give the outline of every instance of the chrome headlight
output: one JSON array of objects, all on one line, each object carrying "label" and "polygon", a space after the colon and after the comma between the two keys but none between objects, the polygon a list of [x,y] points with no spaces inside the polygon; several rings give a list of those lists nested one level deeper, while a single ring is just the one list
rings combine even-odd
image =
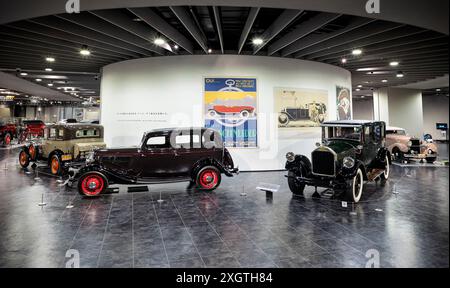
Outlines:
[{"label": "chrome headlight", "polygon": [[433,154],[433,150],[432,149],[428,149],[428,154]]},{"label": "chrome headlight", "polygon": [[288,162],[293,162],[295,159],[295,154],[293,152],[289,152],[286,154],[286,158]]},{"label": "chrome headlight", "polygon": [[343,166],[348,169],[352,168],[355,164],[355,160],[351,157],[345,157],[343,160]]},{"label": "chrome headlight", "polygon": [[408,147],[411,147],[412,145],[412,141],[409,141],[407,144]]}]

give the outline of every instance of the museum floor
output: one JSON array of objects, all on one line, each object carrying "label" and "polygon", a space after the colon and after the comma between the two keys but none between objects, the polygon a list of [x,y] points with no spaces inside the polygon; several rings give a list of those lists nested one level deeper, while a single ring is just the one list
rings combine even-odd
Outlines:
[{"label": "museum floor", "polygon": [[[317,200],[311,197],[313,191],[310,187],[303,198],[295,197],[289,192],[283,172],[242,173],[235,178],[224,178],[220,188],[212,193],[187,192],[185,183],[150,186],[150,192],[142,192],[110,194],[96,199],[82,199],[74,189],[58,187],[57,179],[41,175],[38,181],[33,173],[27,174],[17,166],[17,150],[0,150],[0,267],[65,267],[67,249],[79,250],[81,267],[366,267],[366,252],[380,254],[381,267],[449,267],[449,170],[445,167],[408,167],[392,166],[390,180],[385,184],[367,184],[363,203],[341,207],[341,202],[323,197]],[[262,182],[282,185],[272,198],[255,188]],[[448,145],[440,145],[441,152],[448,160]],[[39,208],[43,196],[47,205]],[[160,195],[164,202],[158,202]],[[75,207],[66,208],[70,203]]]}]

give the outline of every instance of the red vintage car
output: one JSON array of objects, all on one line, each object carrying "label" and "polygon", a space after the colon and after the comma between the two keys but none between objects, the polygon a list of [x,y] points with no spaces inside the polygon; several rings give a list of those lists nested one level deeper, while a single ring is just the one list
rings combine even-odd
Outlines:
[{"label": "red vintage car", "polygon": [[214,105],[213,108],[208,111],[209,116],[214,117],[216,117],[219,113],[220,115],[231,114],[240,114],[240,116],[244,118],[248,118],[252,113],[254,113],[255,108],[251,106],[232,106],[218,105]]},{"label": "red vintage car", "polygon": [[25,120],[22,122],[22,126],[20,130],[21,130],[19,134],[19,143],[23,143],[24,142],[28,139],[32,137],[43,137],[44,135],[45,124],[43,121],[39,120]]},{"label": "red vintage car", "polygon": [[0,144],[4,146],[8,146],[10,145],[12,140],[17,137],[17,128],[15,124],[2,122],[0,119]]}]

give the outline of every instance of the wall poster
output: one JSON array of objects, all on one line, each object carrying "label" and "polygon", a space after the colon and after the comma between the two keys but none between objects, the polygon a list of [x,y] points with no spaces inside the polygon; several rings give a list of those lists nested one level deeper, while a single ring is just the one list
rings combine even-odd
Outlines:
[{"label": "wall poster", "polygon": [[303,138],[316,138],[320,131],[321,130],[316,128],[328,118],[328,90],[325,90],[298,88],[274,88],[274,105],[275,113],[278,113],[278,118],[279,138],[287,138],[299,136]]},{"label": "wall poster", "polygon": [[352,101],[350,91],[350,89],[344,87],[338,86],[336,86],[336,94],[337,116],[337,120],[351,120],[352,118]]},{"label": "wall poster", "polygon": [[256,78],[242,78],[231,77],[227,78],[204,78],[204,107],[205,127],[215,129],[221,133],[225,147],[253,148],[257,148],[257,82]]}]

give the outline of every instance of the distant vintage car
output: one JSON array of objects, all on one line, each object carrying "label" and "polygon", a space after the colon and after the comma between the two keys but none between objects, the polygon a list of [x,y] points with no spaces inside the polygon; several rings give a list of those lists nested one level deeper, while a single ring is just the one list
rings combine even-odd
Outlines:
[{"label": "distant vintage car", "polygon": [[326,115],[326,105],[322,103],[310,103],[302,107],[288,107],[283,109],[279,114],[278,120],[280,125],[287,126],[290,121],[309,120],[318,123],[323,123],[325,119]]},{"label": "distant vintage car", "polygon": [[66,172],[69,164],[86,161],[87,156],[95,150],[107,147],[103,140],[103,127],[99,125],[71,124],[56,124],[45,127],[44,137],[41,143],[32,143],[23,147],[19,155],[19,163],[23,168],[27,168],[31,162],[43,161],[47,163],[53,175],[60,175]]},{"label": "distant vintage car", "polygon": [[416,159],[425,160],[429,163],[433,163],[436,161],[438,154],[438,150],[437,146],[433,143],[429,141],[423,141],[417,138],[411,137],[406,133],[405,129],[397,127],[388,127],[386,130],[386,146],[389,150],[394,159]]},{"label": "distant vintage car", "polygon": [[96,150],[85,166],[73,172],[72,182],[78,181],[78,190],[80,194],[87,196],[97,196],[104,192],[110,184],[126,184],[130,185],[189,181],[191,185],[195,185],[200,189],[210,191],[215,189],[220,185],[222,173],[228,176],[233,176],[233,173],[238,173],[238,169],[234,167],[233,159],[228,151],[223,145],[220,134],[215,130],[203,128],[188,128],[184,129],[165,129],[155,130],[145,133],[139,146],[131,148],[107,149]]},{"label": "distant vintage car", "polygon": [[216,117],[219,115],[234,114],[238,114],[243,118],[247,118],[251,116],[254,112],[255,108],[251,106],[232,106],[218,105],[214,105],[212,109],[208,110],[208,115],[211,117]]},{"label": "distant vintage car", "polygon": [[286,156],[287,160],[286,165],[289,189],[295,194],[302,194],[306,185],[310,186],[331,188],[335,190],[344,190],[345,200],[357,203],[361,198],[365,181],[384,180],[388,180],[390,169],[390,152],[384,147],[385,137],[385,123],[376,121],[343,120],[339,121],[325,122],[321,125],[322,129],[322,143],[318,143],[317,148],[311,154],[311,161],[305,155],[297,155],[290,151]]},{"label": "distant vintage car", "polygon": [[0,121],[0,144],[5,147],[10,146],[13,139],[17,138],[18,130],[16,125],[12,123],[8,123],[1,120]]},{"label": "distant vintage car", "polygon": [[45,124],[43,121],[39,120],[23,120],[20,129],[18,139],[19,139],[19,143],[23,143],[28,139],[35,137],[43,137],[44,135]]}]

